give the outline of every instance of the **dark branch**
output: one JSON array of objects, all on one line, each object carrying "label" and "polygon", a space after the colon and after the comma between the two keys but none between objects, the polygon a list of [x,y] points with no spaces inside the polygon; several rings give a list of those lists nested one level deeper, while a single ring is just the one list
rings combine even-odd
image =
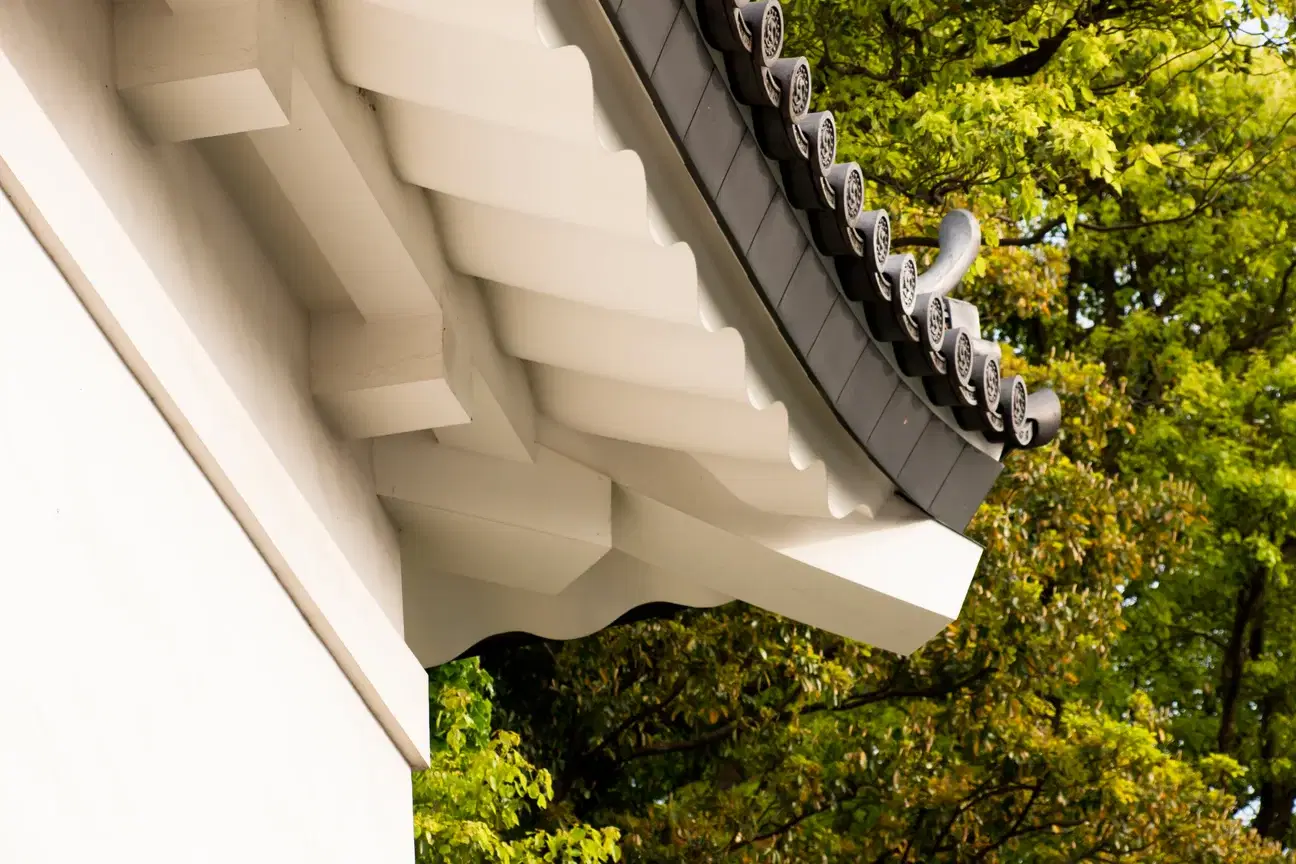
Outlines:
[{"label": "dark branch", "polygon": [[1248,582],[1239,589],[1234,617],[1227,649],[1222,660],[1222,695],[1221,722],[1218,734],[1217,748],[1222,753],[1228,754],[1232,752],[1236,743],[1236,715],[1246,657],[1246,636],[1259,607],[1265,585],[1265,571],[1257,567]]},{"label": "dark branch", "polygon": [[1050,61],[1073,31],[1072,25],[1068,25],[1055,35],[1041,39],[1037,47],[1003,64],[979,67],[974,72],[978,77],[1000,79],[1030,77],[1038,72]]}]

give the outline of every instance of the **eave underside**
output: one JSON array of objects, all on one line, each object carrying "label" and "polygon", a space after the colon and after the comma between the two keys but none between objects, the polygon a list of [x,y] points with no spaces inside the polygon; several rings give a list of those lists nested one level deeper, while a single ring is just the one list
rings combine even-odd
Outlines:
[{"label": "eave underside", "polygon": [[[17,121],[0,129],[1,180],[117,346],[413,765],[425,747],[413,677],[399,655],[400,635],[423,666],[446,661],[490,635],[518,630],[556,639],[584,635],[646,603],[708,606],[736,598],[894,651],[913,651],[957,614],[980,553],[976,546],[910,506],[842,434],[763,310],[730,288],[731,262],[655,203],[656,153],[616,149],[630,133],[599,106],[585,54],[563,41],[562,26],[529,0],[325,0],[241,0],[235,3],[176,2],[14,13],[0,19],[0,109]],[[209,44],[217,20],[228,43]]]}]

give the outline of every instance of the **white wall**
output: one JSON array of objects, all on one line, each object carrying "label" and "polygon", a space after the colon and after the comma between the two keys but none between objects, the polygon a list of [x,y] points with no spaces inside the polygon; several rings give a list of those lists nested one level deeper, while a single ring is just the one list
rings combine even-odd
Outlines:
[{"label": "white wall", "polygon": [[10,206],[0,197],[0,497],[0,861],[15,864],[93,860],[143,862],[283,862],[393,864],[412,860],[409,772],[404,760],[300,614],[256,550]]}]

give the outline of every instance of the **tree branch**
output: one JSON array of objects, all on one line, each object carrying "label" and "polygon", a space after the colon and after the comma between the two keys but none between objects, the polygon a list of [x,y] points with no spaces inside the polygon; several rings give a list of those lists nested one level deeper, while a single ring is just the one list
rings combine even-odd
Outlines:
[{"label": "tree branch", "polygon": [[590,746],[581,756],[578,761],[585,760],[606,744],[614,744],[626,730],[632,726],[659,714],[681,695],[686,687],[688,680],[687,676],[682,676],[679,682],[666,698],[655,703],[644,706],[642,710],[629,716],[614,730],[609,734],[600,738],[598,742]]},{"label": "tree branch", "polygon": [[983,66],[975,69],[973,74],[983,78],[1000,79],[1030,77],[1039,71],[1050,61],[1074,30],[1072,24],[1068,24],[1055,35],[1043,38],[1035,48],[1007,62],[991,66]]},{"label": "tree branch", "polygon": [[1244,665],[1246,658],[1246,634],[1260,602],[1265,582],[1265,572],[1257,566],[1250,579],[1238,592],[1234,617],[1227,649],[1221,662],[1222,686],[1221,721],[1216,748],[1227,755],[1232,752],[1236,743],[1236,710],[1241,688]]},{"label": "tree branch", "polygon": [[992,666],[986,665],[965,677],[924,688],[901,689],[894,687],[896,676],[880,689],[859,695],[836,704],[820,703],[803,707],[799,713],[803,715],[828,711],[844,711],[891,699],[899,700],[914,699],[937,699],[951,695],[985,678],[992,670]]},{"label": "tree branch", "polygon": [[826,803],[807,810],[777,827],[764,833],[739,842],[730,846],[730,851],[735,851],[751,845],[775,839],[792,830],[808,819],[827,811],[836,803],[836,799],[831,799]]}]

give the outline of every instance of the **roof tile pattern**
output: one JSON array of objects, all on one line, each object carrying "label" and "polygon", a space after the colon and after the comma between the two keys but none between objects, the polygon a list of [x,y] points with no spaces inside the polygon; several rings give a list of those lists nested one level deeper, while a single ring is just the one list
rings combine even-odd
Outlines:
[{"label": "roof tile pattern", "polygon": [[1004,451],[1048,444],[1060,428],[1060,404],[1052,390],[1029,393],[1020,377],[1001,378],[999,345],[982,338],[977,308],[950,295],[978,254],[980,227],[969,211],[953,210],[941,224],[938,259],[921,275],[912,254],[892,254],[890,220],[885,210],[864,210],[864,178],[858,164],[836,162],[838,131],[832,112],[813,112],[811,68],[804,58],[782,58],[785,21],[777,0],[621,0],[606,4],[641,75],[721,223],[793,347],[845,425],[906,496],[943,523],[962,531],[1003,467],[975,444],[979,438],[1004,444]]}]

